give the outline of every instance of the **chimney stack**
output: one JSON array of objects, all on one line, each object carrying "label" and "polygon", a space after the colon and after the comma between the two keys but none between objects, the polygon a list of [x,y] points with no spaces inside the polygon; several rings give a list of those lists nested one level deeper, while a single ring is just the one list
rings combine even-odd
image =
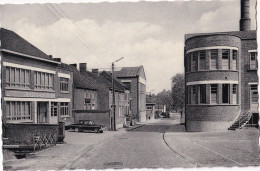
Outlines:
[{"label": "chimney stack", "polygon": [[250,11],[250,0],[241,0],[241,12],[240,27],[240,31],[247,31],[251,30],[251,26]]},{"label": "chimney stack", "polygon": [[75,63],[73,64],[68,64],[71,66],[76,68],[77,70],[77,64]]},{"label": "chimney stack", "polygon": [[92,69],[92,73],[96,74],[97,76],[99,71],[97,70],[99,69]]},{"label": "chimney stack", "polygon": [[79,66],[79,70],[82,74],[83,73],[87,71],[87,63],[80,63]]},{"label": "chimney stack", "polygon": [[61,62],[61,58],[53,58],[53,60],[58,61],[56,62]]}]

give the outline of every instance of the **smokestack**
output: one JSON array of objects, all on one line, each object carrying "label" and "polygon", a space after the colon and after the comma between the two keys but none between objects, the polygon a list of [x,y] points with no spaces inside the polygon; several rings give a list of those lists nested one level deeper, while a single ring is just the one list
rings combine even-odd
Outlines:
[{"label": "smokestack", "polygon": [[250,11],[250,0],[241,0],[241,12],[240,27],[240,31],[247,31],[251,30],[251,26]]},{"label": "smokestack", "polygon": [[87,63],[80,63],[79,66],[79,70],[82,74],[83,73],[87,71]]}]

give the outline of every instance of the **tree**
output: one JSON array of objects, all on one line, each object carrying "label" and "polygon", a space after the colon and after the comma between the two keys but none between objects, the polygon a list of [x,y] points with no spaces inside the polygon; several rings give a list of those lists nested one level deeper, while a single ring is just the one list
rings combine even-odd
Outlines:
[{"label": "tree", "polygon": [[182,111],[184,106],[185,94],[184,95],[185,91],[184,75],[183,73],[179,73],[175,75],[171,78],[172,84],[172,93],[173,105],[173,109],[177,110],[178,111]]},{"label": "tree", "polygon": [[173,104],[173,102],[171,90],[165,90],[164,88],[164,90],[158,93],[157,95],[159,103],[163,105],[166,105],[166,110],[169,110],[167,111],[171,110],[171,108]]}]

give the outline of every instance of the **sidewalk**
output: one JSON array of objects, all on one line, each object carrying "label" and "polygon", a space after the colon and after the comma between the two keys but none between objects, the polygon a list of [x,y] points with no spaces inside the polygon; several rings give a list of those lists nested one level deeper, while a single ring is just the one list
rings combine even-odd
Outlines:
[{"label": "sidewalk", "polygon": [[185,158],[191,162],[199,166],[207,167],[220,166],[230,166],[259,166],[259,149],[258,130],[254,128],[245,128],[243,129],[239,129],[235,131],[209,132],[169,132],[165,133],[164,138],[165,141],[172,150]]},{"label": "sidewalk", "polygon": [[146,125],[147,125],[159,122],[161,119],[151,119],[149,120],[148,120],[144,122],[137,122],[135,125],[127,127],[126,130],[129,131],[142,127]]},{"label": "sidewalk", "polygon": [[83,154],[106,141],[110,140],[110,139],[126,132],[126,129],[119,129],[116,131],[104,131],[104,133],[97,134],[95,133],[87,133],[81,132],[77,133],[70,131],[65,132],[65,144],[57,144],[56,146],[49,148],[36,152],[32,158],[22,159],[18,159],[8,160],[3,162],[4,168],[14,170],[56,170],[69,169],[72,164],[80,158]]}]

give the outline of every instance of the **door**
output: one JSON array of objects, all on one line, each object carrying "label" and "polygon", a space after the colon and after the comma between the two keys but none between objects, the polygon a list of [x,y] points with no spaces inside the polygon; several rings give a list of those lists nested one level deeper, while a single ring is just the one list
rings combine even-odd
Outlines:
[{"label": "door", "polygon": [[47,102],[37,102],[37,123],[47,123]]},{"label": "door", "polygon": [[51,102],[51,109],[50,120],[50,124],[57,124],[58,122],[58,105],[57,104],[59,103],[55,102]]},{"label": "door", "polygon": [[250,93],[250,109],[252,113],[258,113],[258,91],[256,90],[251,90]]}]

